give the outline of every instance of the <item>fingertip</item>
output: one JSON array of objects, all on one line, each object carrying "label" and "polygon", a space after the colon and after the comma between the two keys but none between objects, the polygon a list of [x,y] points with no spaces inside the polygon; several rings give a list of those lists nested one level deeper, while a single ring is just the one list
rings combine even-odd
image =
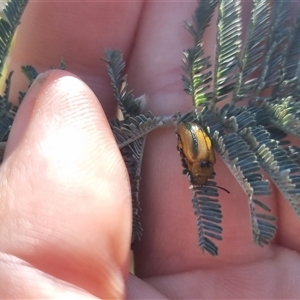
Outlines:
[{"label": "fingertip", "polygon": [[9,140],[8,157],[2,169],[3,184],[2,189],[6,217],[2,224],[3,250],[19,257],[45,272],[79,286],[97,295],[104,297],[119,298],[124,296],[124,282],[127,272],[131,232],[131,202],[130,187],[127,172],[104,112],[95,95],[79,78],[65,71],[51,71],[37,81],[25,99],[16,117]]}]

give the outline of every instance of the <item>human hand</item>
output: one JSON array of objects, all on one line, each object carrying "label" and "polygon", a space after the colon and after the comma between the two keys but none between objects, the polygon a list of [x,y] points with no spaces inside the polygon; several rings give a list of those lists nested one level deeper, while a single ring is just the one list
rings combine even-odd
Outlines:
[{"label": "human hand", "polygon": [[[128,275],[131,216],[129,183],[125,168],[106,119],[112,118],[116,109],[104,62],[100,62],[104,48],[121,48],[125,58],[129,83],[137,96],[146,92],[149,99],[147,108],[157,115],[166,115],[191,109],[191,99],[182,91],[180,62],[183,49],[192,44],[192,39],[182,26],[182,20],[189,19],[197,3],[177,2],[98,3],[94,2],[31,2],[26,10],[12,56],[12,68],[17,70],[21,64],[31,64],[38,69],[47,69],[49,65],[56,65],[63,56],[70,71],[78,76],[91,87],[96,96],[77,78],[67,72],[53,71],[39,78],[26,97],[16,117],[7,146],[5,160],[1,168],[1,236],[0,293],[2,298],[70,298],[92,295],[103,298],[120,298],[126,292],[122,283]],[[126,289],[129,298],[163,299],[168,298],[297,298],[300,292],[297,284],[300,246],[298,235],[300,222],[277,190],[268,203],[278,218],[278,234],[272,245],[264,248],[253,245],[246,198],[238,184],[217,156],[217,184],[230,190],[230,195],[219,191],[223,212],[224,241],[219,244],[219,257],[212,257],[202,253],[197,246],[197,233],[187,178],[183,176],[173,128],[164,128],[151,133],[147,139],[141,185],[142,218],[144,233],[142,241],[135,244],[136,276],[130,275]],[[211,26],[206,37],[206,50],[214,55],[215,29]],[[13,79],[15,92],[19,90],[24,77],[16,75]],[[98,97],[104,110],[98,105]]]}]

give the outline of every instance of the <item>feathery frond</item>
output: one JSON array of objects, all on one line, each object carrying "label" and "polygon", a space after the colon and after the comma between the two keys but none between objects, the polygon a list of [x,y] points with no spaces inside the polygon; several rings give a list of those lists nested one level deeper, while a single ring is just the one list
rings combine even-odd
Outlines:
[{"label": "feathery frond", "polygon": [[102,60],[104,60],[107,64],[108,73],[110,77],[113,90],[114,97],[118,103],[120,109],[125,119],[131,116],[135,116],[141,113],[141,106],[142,108],[141,102],[144,98],[135,98],[132,91],[128,91],[128,86],[126,78],[128,76],[122,74],[125,67],[125,63],[121,51],[117,49],[111,50],[106,49],[105,54],[106,58]]},{"label": "feathery frond", "polygon": [[193,197],[192,201],[194,210],[197,217],[198,239],[198,244],[201,249],[209,253],[214,256],[218,255],[218,248],[215,243],[211,240],[212,238],[216,240],[222,240],[222,234],[223,230],[220,224],[222,221],[222,215],[221,206],[216,198],[212,198],[205,195],[208,189],[211,194],[214,193],[217,197],[218,195],[216,188],[209,186],[202,187],[193,187]]},{"label": "feathery frond", "polygon": [[212,99],[212,92],[207,92],[210,87],[209,83],[212,81],[212,71],[210,70],[211,66],[210,60],[208,56],[204,57],[203,58],[204,52],[202,44],[202,39],[205,28],[207,27],[218,1],[212,1],[207,0],[203,1],[200,1],[199,7],[197,8],[193,17],[194,25],[190,24],[186,21],[185,26],[190,33],[194,36],[195,42],[195,46],[184,51],[184,56],[182,68],[187,75],[182,75],[182,79],[184,84],[184,89],[188,94],[192,96],[194,108],[195,107],[206,104]]},{"label": "feathery frond", "polygon": [[5,88],[3,96],[0,96],[0,118],[4,116],[5,113],[7,113],[10,107],[9,100],[9,96],[11,84],[11,80],[13,73],[13,71],[11,71],[5,81]]},{"label": "feathery frond", "polygon": [[2,73],[4,66],[5,60],[8,54],[11,43],[15,33],[16,29],[20,22],[20,19],[23,13],[28,2],[28,0],[9,0],[5,5],[3,10],[4,16],[0,18],[0,75]]},{"label": "feathery frond", "polygon": [[213,99],[211,105],[212,105],[226,98],[228,94],[235,88],[235,80],[237,77],[238,58],[241,45],[240,34],[241,36],[241,6],[239,0],[221,0],[219,5],[218,16],[216,46],[216,51],[214,71]]},{"label": "feathery frond", "polygon": [[238,75],[236,86],[233,96],[231,100],[233,103],[242,100],[247,99],[247,96],[254,94],[257,79],[254,73],[259,67],[265,53],[267,44],[266,41],[268,37],[271,17],[270,10],[270,2],[267,0],[254,0],[253,5],[249,27],[247,30],[247,35],[240,58],[240,71]]},{"label": "feathery frond", "polygon": [[259,126],[258,127],[254,127],[245,132],[243,136],[252,149],[256,154],[261,165],[270,176],[278,188],[290,203],[299,217],[300,217],[300,178],[299,174],[300,168],[287,154],[288,153],[278,146],[278,142],[269,138],[269,134],[263,127]]},{"label": "feathery frond", "polygon": [[39,74],[36,69],[33,66],[29,65],[25,65],[27,66],[22,66],[21,69],[24,74],[27,78],[29,80],[30,84],[30,86],[35,79],[36,79]]},{"label": "feathery frond", "polygon": [[300,6],[298,6],[298,11],[296,15],[292,18],[293,14],[289,13],[289,29],[285,47],[284,47],[282,55],[283,59],[282,68],[282,74],[281,79],[278,85],[275,89],[274,94],[279,97],[283,97],[287,96],[287,93],[292,96],[296,96],[295,93],[298,89],[300,78],[300,47]]},{"label": "feathery frond", "polygon": [[[184,88],[192,97],[193,103],[204,106],[201,111],[197,111],[197,118],[201,119],[202,126],[209,126],[215,150],[219,153],[229,169],[243,188],[248,199],[253,238],[256,243],[263,246],[270,243],[276,232],[276,217],[272,215],[268,206],[263,202],[262,197],[271,193],[268,181],[263,179],[261,168],[267,172],[272,180],[289,202],[300,218],[300,158],[299,149],[294,146],[287,147],[289,143],[287,132],[300,137],[299,99],[300,93],[300,53],[299,49],[300,41],[300,4],[297,5],[298,12],[294,15],[290,2],[279,0],[272,3],[266,0],[254,0],[246,38],[242,52],[240,37],[241,32],[240,3],[236,1],[220,0],[218,8],[218,18],[216,52],[213,81],[211,82],[211,66],[208,59],[201,46],[203,34],[194,47],[184,52],[185,60],[185,71],[193,70],[190,66],[199,61],[206,67],[206,72],[201,73],[201,82],[197,73],[189,72],[191,79],[184,77]],[[215,110],[215,103],[221,101],[232,92],[231,105],[227,104],[220,109]],[[201,101],[195,102],[193,86],[193,81],[197,80],[197,91],[201,91]],[[242,100],[246,100],[250,103],[236,108],[235,103]],[[196,30],[190,26],[189,31],[195,36]],[[201,24],[204,29],[208,24]],[[217,252],[206,250],[212,254]],[[216,8],[211,4],[211,9]]]},{"label": "feathery frond", "polygon": [[149,133],[159,127],[164,125],[163,119],[160,117],[154,117],[149,111],[147,116],[142,114],[135,117],[131,117],[122,121],[115,120],[111,122],[112,129],[119,147],[121,149],[126,146],[141,138],[146,136]]},{"label": "feathery frond", "polygon": [[[13,120],[14,116],[13,107],[11,103],[9,103],[9,96],[11,84],[11,80],[13,73],[11,71],[5,81],[5,88],[4,92],[2,96],[0,96],[0,140],[1,142],[5,142],[7,140],[8,136]],[[0,160],[2,160],[2,156],[1,158]]]},{"label": "feathery frond", "polygon": [[286,1],[274,1],[273,5],[274,5],[272,17],[272,26],[270,26],[269,39],[266,41],[267,45],[266,52],[263,60],[261,63],[261,69],[259,75],[257,79],[257,83],[255,89],[255,96],[252,101],[260,100],[259,96],[262,91],[268,88],[273,87],[281,82],[284,59],[283,54],[286,48],[286,44],[291,31],[290,27],[288,23],[291,13],[291,9],[289,5],[286,5]]},{"label": "feathery frond", "polygon": [[[213,180],[209,180],[205,185],[201,186],[194,184],[194,178],[187,165],[186,160],[183,153],[180,152],[181,156],[181,161],[183,168],[183,174],[186,174],[191,185],[193,193],[192,203],[196,217],[197,215],[198,244],[200,248],[204,251],[208,251],[212,256],[218,255],[218,248],[214,242],[210,239],[222,240],[222,234],[223,230],[220,224],[222,221],[221,205],[218,202],[218,192],[216,186],[215,188],[216,184]],[[185,120],[185,121],[191,117],[191,115],[187,114],[180,120]]]},{"label": "feathery frond", "polygon": [[141,206],[138,196],[143,152],[146,141],[146,135],[153,130],[166,124],[174,121],[174,117],[167,118],[159,117],[154,117],[149,111],[147,115],[142,114],[142,109],[146,100],[145,96],[135,98],[132,91],[128,91],[128,85],[126,79],[127,75],[123,75],[125,64],[123,60],[123,56],[120,50],[105,50],[106,58],[104,60],[107,64],[108,73],[110,77],[114,96],[123,115],[124,120],[112,120],[110,125],[123,157],[129,174],[131,186],[133,213],[133,222],[132,243],[136,239],[140,240],[143,232],[140,216]]},{"label": "feathery frond", "polygon": [[133,243],[136,239],[139,240],[141,239],[143,231],[141,222],[140,217],[141,205],[139,199],[139,185],[141,178],[140,176],[142,164],[142,157],[146,139],[143,137],[138,139],[124,147],[120,149],[122,155],[129,175],[131,187],[132,203],[132,210],[133,208],[132,217],[132,237],[131,242]]},{"label": "feathery frond", "polygon": [[[25,65],[27,66],[22,66],[21,69],[24,75],[26,76],[29,81],[28,89],[30,87],[33,82],[37,77],[39,74],[34,67],[30,65]],[[23,100],[26,94],[27,93],[23,91],[19,91],[18,101],[19,103],[20,104]]]},{"label": "feathery frond", "polygon": [[291,97],[283,97],[280,103],[265,102],[263,106],[264,110],[268,115],[270,120],[270,123],[286,132],[294,135],[300,138],[300,102],[296,101]]},{"label": "feathery frond", "polygon": [[[33,66],[29,65],[24,65],[26,66],[22,66],[21,69],[22,71],[29,81],[28,89],[32,85],[33,81],[37,78],[39,74],[35,68]],[[62,58],[61,61],[57,68],[50,66],[51,71],[52,70],[54,69],[65,70],[66,68],[66,64],[64,60]],[[23,100],[26,94],[26,92],[22,91],[19,92],[19,96],[18,98],[20,104]]]},{"label": "feathery frond", "polygon": [[216,130],[213,136],[216,151],[220,154],[230,170],[245,192],[248,204],[249,204],[250,219],[252,227],[253,240],[258,244],[269,244],[270,241],[274,236],[277,227],[272,222],[276,221],[275,217],[270,215],[262,214],[258,212],[255,204],[261,204],[258,206],[267,210],[267,206],[263,202],[256,199],[253,197],[269,195],[271,193],[269,187],[268,181],[262,179],[262,175],[259,173],[260,169],[260,166],[254,153],[250,149],[250,148],[242,138],[242,137],[235,133],[231,133],[221,137]]}]

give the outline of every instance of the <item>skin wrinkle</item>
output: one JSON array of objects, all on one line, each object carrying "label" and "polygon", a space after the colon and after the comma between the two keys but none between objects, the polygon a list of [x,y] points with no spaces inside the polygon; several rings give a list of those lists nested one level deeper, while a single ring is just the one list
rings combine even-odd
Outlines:
[{"label": "skin wrinkle", "polygon": [[[84,124],[84,126],[79,126],[71,121],[70,120],[70,124],[64,122],[60,116],[60,114],[55,116],[56,115],[51,114],[51,118],[47,122],[47,126],[52,127],[51,131],[52,130],[58,130],[59,135],[55,137],[56,141],[51,142],[52,149],[51,147],[50,153],[54,151],[53,144],[57,145],[57,154],[65,159],[70,160],[72,163],[73,157],[70,158],[69,148],[71,148],[73,148],[71,153],[74,154],[74,150],[77,150],[81,145],[82,144],[75,139],[69,139],[73,137],[68,137],[68,127],[75,125],[77,129],[84,132],[88,132],[87,128],[91,127],[91,131],[93,131],[95,127],[94,125],[97,120],[96,118],[87,119]],[[86,107],[85,100],[81,101],[82,97],[79,92],[79,95],[76,90],[71,92],[77,95],[75,99],[78,106],[74,109],[72,109],[73,103],[70,106],[69,101],[61,101],[62,104],[59,111],[63,111],[66,116],[64,118],[68,119],[73,120],[73,118],[80,117],[88,111]],[[52,102],[46,101],[46,106],[44,107],[44,111],[36,112],[42,114],[48,110],[48,105],[51,111]],[[59,145],[64,143],[65,138],[68,138],[68,143],[75,143],[72,147],[69,144],[67,148]],[[54,86],[58,85],[55,89],[59,89],[59,82],[55,82]],[[66,90],[66,97],[72,97],[70,94],[69,96]],[[82,108],[81,112],[76,113],[80,111],[79,106],[81,106]],[[65,155],[61,152],[65,148]],[[88,141],[88,137],[86,142],[82,145],[86,145]],[[61,136],[61,141],[56,140]],[[64,94],[62,94],[62,98],[65,98]],[[95,142],[91,145],[96,146]],[[69,114],[70,110],[72,112],[70,116]],[[47,145],[46,148],[41,150],[47,150]],[[62,122],[64,126],[61,128]],[[52,99],[54,102],[55,104],[55,99]],[[65,134],[61,131],[64,130]],[[91,136],[87,134],[87,137]],[[84,106],[81,105],[81,102]]]},{"label": "skin wrinkle", "polygon": [[[31,223],[26,222],[27,215],[30,215],[33,209],[30,205],[23,205],[27,203],[25,203],[21,206],[17,205],[14,205],[15,199],[14,197],[9,196],[5,199],[9,199],[9,204],[12,204],[13,206],[10,205],[10,212],[9,216],[6,212],[7,217],[6,219],[16,226],[19,229],[15,231],[18,232],[18,236],[11,240],[19,241],[20,233],[22,232],[26,233],[27,231],[32,232],[33,228],[39,226],[41,227],[38,231],[34,230],[34,232],[40,232],[45,234],[45,229],[47,229],[47,226],[41,226],[40,225],[39,218],[34,218]],[[31,194],[35,189],[34,184],[27,180],[22,175],[21,177],[13,173],[12,172],[11,179],[17,176],[23,179],[29,194]],[[15,166],[9,167],[6,169],[15,171],[17,169],[19,174],[24,174],[24,168],[20,169],[21,164],[20,163]],[[31,236],[27,233],[25,236],[25,240],[20,240],[19,243],[21,246],[23,242],[28,241],[28,239]],[[53,210],[48,210],[48,208],[44,208],[43,211],[47,211],[48,215]],[[15,187],[10,185],[7,186],[13,191]],[[39,208],[39,215],[44,215],[40,210]],[[32,239],[33,243],[35,241],[34,234]],[[37,171],[32,171],[34,175]],[[13,217],[15,221],[10,220]],[[10,240],[11,238],[9,235],[8,237]],[[6,187],[2,189],[6,190]],[[10,194],[13,195],[12,191]],[[26,165],[23,166],[26,168]],[[10,181],[13,183],[13,180]],[[41,220],[44,221],[44,218]],[[27,226],[30,224],[30,227]]]},{"label": "skin wrinkle", "polygon": [[[74,94],[73,98],[77,100],[75,102],[74,99],[71,105],[69,101],[61,101],[62,105],[61,110],[66,112],[66,119],[71,121],[71,126],[77,126],[77,123],[73,124],[72,120],[77,118],[80,119],[80,118],[85,120],[85,123],[80,125],[78,129],[83,131],[87,133],[91,130],[91,134],[95,129],[95,123],[98,123],[98,118],[82,118],[87,112],[91,113],[90,109],[86,105],[84,100],[80,101],[84,97],[84,99],[88,99],[84,93],[83,95],[81,90],[78,86],[78,91],[72,89],[72,94]],[[103,136],[101,142],[103,148],[105,148],[108,153],[113,150],[114,146],[110,145],[105,145],[102,141],[106,141],[108,139],[104,136]],[[59,94],[58,97],[61,98],[67,97],[68,98],[73,97],[70,94],[69,88],[64,95],[64,93]],[[112,162],[108,161],[112,168],[119,165],[124,163],[120,160]],[[54,84],[56,89],[60,91],[60,83],[58,79]],[[69,133],[67,128],[68,124],[64,122],[64,126],[66,129],[66,133]],[[74,148],[76,148],[76,144],[80,145],[75,139],[74,144]],[[75,110],[71,109],[74,103],[76,104]],[[66,159],[69,155],[68,149],[66,150]],[[59,131],[60,129],[61,124],[56,124]],[[51,102],[47,102],[51,110]],[[92,149],[89,151],[98,151],[98,149]],[[124,169],[124,174],[127,174],[127,170]],[[104,133],[111,135],[108,131]],[[88,138],[87,141],[83,144],[88,144]],[[55,128],[55,124],[50,125]],[[61,148],[57,150],[61,153]],[[45,107],[45,112],[48,108],[49,107]],[[61,119],[58,115],[58,120],[62,120]],[[68,116],[70,111],[72,115]],[[94,146],[99,143],[93,143]],[[84,106],[80,105],[82,101],[82,103]],[[88,134],[85,135],[89,136]],[[96,116],[96,114],[93,115]]]},{"label": "skin wrinkle", "polygon": [[[37,235],[41,242],[46,242],[50,240],[52,235],[53,235],[53,231],[49,227],[49,220],[55,216],[55,219],[60,221],[56,221],[57,225],[55,229],[55,233],[56,235],[55,239],[59,242],[63,242],[64,236],[67,236],[74,239],[74,244],[78,243],[83,237],[75,237],[76,229],[70,230],[68,227],[68,221],[63,218],[63,212],[60,212],[56,207],[52,205],[53,206],[39,208],[38,215],[42,218],[37,218],[31,223],[31,227],[29,233],[28,230],[25,226],[18,226],[22,229],[26,229],[25,233],[27,233],[28,239],[31,235],[34,240]],[[31,212],[25,209],[24,208],[23,214],[25,215]],[[83,215],[86,213],[82,210],[81,214]],[[80,222],[77,222],[77,226],[79,227]],[[75,219],[80,220],[79,216]]]},{"label": "skin wrinkle", "polygon": [[[185,272],[174,276],[164,276],[146,279],[147,282],[159,290],[163,294],[170,299],[190,299],[193,291],[198,290],[198,295],[199,299],[248,299],[253,298],[257,299],[255,291],[261,291],[259,299],[265,298],[282,299],[289,294],[287,287],[287,291],[277,288],[284,277],[289,278],[294,278],[293,273],[287,276],[291,270],[281,268],[281,271],[275,279],[269,280],[270,276],[281,264],[286,267],[287,263],[287,251],[283,254],[279,254],[279,249],[274,248],[273,255],[266,260],[270,267],[260,267],[260,260],[253,264],[245,264],[241,268],[234,266],[227,268],[219,269],[219,274],[213,269],[209,270]],[[172,289],[168,289],[170,279],[181,282],[181,286],[172,285]],[[241,289],[231,290],[227,287],[234,281],[236,287],[244,287]],[[274,258],[279,258],[278,264],[274,265]],[[271,295],[267,296],[268,291],[272,291]],[[259,282],[263,282],[265,284],[258,285]],[[257,290],[251,288],[256,286]],[[297,265],[294,266],[296,272]],[[204,291],[210,291],[210,294]],[[299,261],[298,253],[297,257]],[[259,267],[259,273],[257,269]],[[223,273],[227,276],[222,275]]]},{"label": "skin wrinkle", "polygon": [[[64,292],[65,297],[69,294],[74,299],[78,299],[79,296],[84,293],[84,291],[75,286],[63,281],[37,270],[27,263],[12,256],[5,254],[0,253],[0,269],[7,271],[5,272],[1,272],[0,275],[2,282],[11,278],[15,281],[15,286],[13,292],[18,292],[18,298],[24,297],[24,293],[26,290],[24,286],[18,285],[19,281],[24,281],[23,275],[25,271],[28,276],[26,281],[26,285],[31,287],[28,291],[33,291],[38,288],[44,291],[45,299],[50,290],[58,292],[60,289],[60,292],[56,294],[57,298],[63,291],[67,287],[71,290],[68,294]],[[35,284],[38,282],[43,284],[42,287]],[[11,295],[4,298],[13,298],[12,293]],[[2,279],[1,274],[5,274]],[[56,287],[52,284],[55,283]],[[71,293],[72,290],[73,296]]]},{"label": "skin wrinkle", "polygon": [[[47,86],[43,92],[46,99],[42,99],[42,101],[45,101],[45,105],[42,107],[43,111],[58,111],[53,106],[53,102],[60,107],[59,113],[63,112],[64,116],[64,120],[59,119],[66,124],[71,123],[72,126],[76,126],[79,130],[84,123],[91,124],[99,122],[96,114],[97,110],[93,102],[89,101],[89,96],[91,92],[87,93],[87,91],[83,88],[83,84],[79,79],[75,84],[73,76],[64,76],[63,78],[59,78],[55,80],[51,86]],[[74,122],[72,119],[80,116],[82,121],[79,124]],[[51,89],[51,96],[47,98],[48,90]],[[82,118],[85,114],[89,114],[89,118]],[[51,118],[49,118],[49,122],[54,117],[51,113]],[[67,100],[72,98],[72,101]],[[72,87],[70,90],[70,85]]]}]

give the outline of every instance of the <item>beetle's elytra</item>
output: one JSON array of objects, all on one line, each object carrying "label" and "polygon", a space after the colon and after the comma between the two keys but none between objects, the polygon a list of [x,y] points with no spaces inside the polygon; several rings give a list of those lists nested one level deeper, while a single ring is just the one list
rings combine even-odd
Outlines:
[{"label": "beetle's elytra", "polygon": [[205,184],[212,174],[214,170],[213,167],[216,161],[213,147],[212,142],[209,136],[205,130],[199,125],[195,123],[189,122],[182,122],[178,124],[176,133],[178,138],[177,147],[187,166],[189,172],[192,177],[194,184],[201,186]]}]

